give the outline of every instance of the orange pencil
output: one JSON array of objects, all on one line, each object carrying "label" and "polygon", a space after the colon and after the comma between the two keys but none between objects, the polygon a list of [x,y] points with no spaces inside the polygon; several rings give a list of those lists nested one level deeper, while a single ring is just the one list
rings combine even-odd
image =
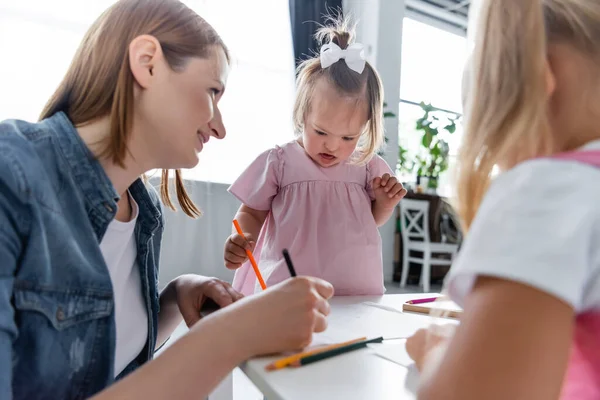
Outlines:
[{"label": "orange pencil", "polygon": [[302,358],[338,348],[366,340],[366,336],[361,338],[356,339],[349,341],[325,346],[314,349],[310,351],[298,353],[290,356],[279,359],[266,366],[265,369],[270,371],[284,368],[291,365],[293,363],[302,359]]},{"label": "orange pencil", "polygon": [[[264,290],[267,288],[265,283],[263,279],[257,264],[251,251],[247,249],[246,248],[246,252],[253,268],[257,278],[260,284],[262,289]],[[246,239],[240,226],[237,220],[235,219],[234,218],[233,223],[237,232],[241,236],[246,240]]]}]

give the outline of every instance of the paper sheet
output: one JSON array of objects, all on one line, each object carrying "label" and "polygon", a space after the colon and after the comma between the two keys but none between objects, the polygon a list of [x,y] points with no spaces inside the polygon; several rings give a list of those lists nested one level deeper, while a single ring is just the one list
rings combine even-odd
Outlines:
[{"label": "paper sheet", "polygon": [[328,323],[329,327],[325,332],[314,335],[311,347],[347,341],[361,337],[374,338],[381,336],[385,338],[406,338],[410,336],[419,329],[427,327],[431,321],[418,316],[389,311],[384,309],[363,304],[353,304],[342,308],[334,309],[328,318]]},{"label": "paper sheet", "polygon": [[369,347],[373,349],[376,355],[384,358],[390,361],[405,367],[409,367],[414,364],[414,361],[409,357],[405,347],[406,340],[401,340],[397,341],[394,341],[390,343],[386,343],[375,345],[369,345]]}]

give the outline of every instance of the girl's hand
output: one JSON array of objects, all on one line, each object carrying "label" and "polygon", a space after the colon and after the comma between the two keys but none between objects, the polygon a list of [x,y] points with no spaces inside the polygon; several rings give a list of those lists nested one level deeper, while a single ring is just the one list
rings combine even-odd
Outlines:
[{"label": "girl's hand", "polygon": [[450,339],[451,336],[454,329],[454,325],[445,325],[443,326],[435,326],[428,329],[420,329],[406,341],[406,349],[408,354],[415,363],[418,370],[422,372],[423,365],[426,358],[432,349],[436,347],[440,344]]},{"label": "girl's hand", "polygon": [[244,298],[235,305],[219,313],[224,317],[229,311],[231,319],[230,327],[240,332],[240,345],[248,346],[247,357],[301,349],[311,344],[313,332],[323,332],[327,326],[326,317],[330,311],[328,299],[332,297],[334,292],[332,285],[320,279],[307,277],[299,277],[289,279],[260,293]]},{"label": "girl's hand", "polygon": [[221,308],[228,306],[241,299],[243,295],[232,288],[230,284],[219,279],[206,277],[192,274],[179,276],[174,282],[175,286],[176,300],[179,310],[189,328],[193,325],[200,319],[200,311],[206,300],[211,299]]},{"label": "girl's hand", "polygon": [[393,209],[406,194],[407,190],[403,186],[398,180],[397,178],[387,173],[382,176],[374,178],[372,183],[376,204],[383,209]]},{"label": "girl's hand", "polygon": [[241,267],[243,263],[248,260],[246,250],[254,251],[256,243],[252,235],[248,233],[243,233],[246,239],[237,233],[231,235],[226,241],[224,249],[224,260],[225,266],[229,269],[237,269]]}]

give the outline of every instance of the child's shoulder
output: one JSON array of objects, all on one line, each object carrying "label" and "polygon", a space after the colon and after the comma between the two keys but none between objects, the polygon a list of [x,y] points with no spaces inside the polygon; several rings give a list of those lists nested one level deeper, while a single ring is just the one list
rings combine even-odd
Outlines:
[{"label": "child's shoulder", "polygon": [[306,164],[310,161],[302,146],[298,143],[297,139],[284,144],[278,145],[269,150],[270,154],[277,159],[284,165],[291,166],[289,165],[297,166]]},{"label": "child's shoulder", "polygon": [[294,140],[280,145],[275,145],[275,146],[265,150],[258,157],[265,156],[273,156],[279,158],[287,156],[293,153],[298,153],[299,149],[302,150],[298,142]]},{"label": "child's shoulder", "polygon": [[275,146],[272,150],[278,152],[281,157],[281,155],[304,154],[304,151],[302,147],[298,142],[297,140],[293,140],[284,144]]},{"label": "child's shoulder", "polygon": [[[573,213],[576,209],[600,216],[600,208],[597,200],[600,196],[600,186],[594,183],[600,181],[600,167],[573,159],[542,158],[523,162],[510,170],[501,174],[493,181],[482,205],[486,208],[505,209],[524,209],[544,205],[544,210],[552,206],[555,210],[562,209],[566,213]],[[578,207],[573,207],[576,203]]]}]

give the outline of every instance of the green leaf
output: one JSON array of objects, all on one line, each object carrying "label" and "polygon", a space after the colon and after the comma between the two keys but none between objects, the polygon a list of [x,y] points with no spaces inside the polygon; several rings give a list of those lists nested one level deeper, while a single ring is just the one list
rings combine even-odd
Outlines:
[{"label": "green leaf", "polygon": [[427,114],[432,111],[436,110],[435,109],[430,103],[424,104],[426,103],[422,102],[421,101],[420,106]]},{"label": "green leaf", "polygon": [[397,115],[392,112],[388,111],[386,111],[385,113],[384,111],[383,117],[386,118],[394,117]]},{"label": "green leaf", "polygon": [[450,123],[443,128],[451,134],[455,132],[456,130],[456,124],[453,122]]},{"label": "green leaf", "polygon": [[431,133],[429,132],[427,132],[423,135],[422,140],[422,145],[428,149],[433,139],[433,137]]}]

